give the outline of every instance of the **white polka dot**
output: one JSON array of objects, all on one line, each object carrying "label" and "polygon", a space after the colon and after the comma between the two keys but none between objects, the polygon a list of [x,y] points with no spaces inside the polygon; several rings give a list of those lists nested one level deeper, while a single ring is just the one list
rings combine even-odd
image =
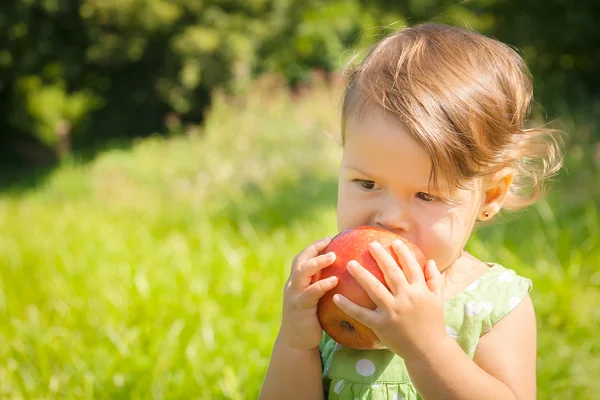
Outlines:
[{"label": "white polka dot", "polygon": [[376,368],[373,362],[367,359],[362,359],[356,362],[356,369],[359,374],[363,376],[370,376],[374,374]]},{"label": "white polka dot", "polygon": [[455,330],[451,327],[446,326],[446,328],[445,328],[448,335],[455,339],[457,338],[457,334],[456,330]]},{"label": "white polka dot", "polygon": [[468,286],[466,286],[468,287],[464,290],[471,291],[475,289],[479,286],[479,280],[476,280]]},{"label": "white polka dot", "polygon": [[403,398],[402,394],[398,393],[396,393],[392,395],[391,400],[403,400]]},{"label": "white polka dot", "polygon": [[485,301],[483,301],[479,303],[481,304],[481,305],[484,310],[488,312],[486,313],[491,313],[493,308],[493,307],[492,303]]},{"label": "white polka dot", "polygon": [[493,307],[492,304],[486,301],[477,302],[473,301],[469,301],[465,306],[465,313],[469,316],[474,316],[479,314],[486,310],[487,313],[491,313]]},{"label": "white polka dot", "polygon": [[339,395],[340,394],[342,390],[344,385],[344,381],[342,380],[341,380],[335,385],[334,390],[334,392]]},{"label": "white polka dot", "polygon": [[521,301],[521,298],[517,297],[512,297],[509,301],[509,306],[512,310],[513,309],[519,305]]},{"label": "white polka dot", "polygon": [[465,306],[465,313],[469,316],[473,316],[479,313],[480,311],[480,309],[479,304],[473,301],[469,301]]},{"label": "white polka dot", "polygon": [[499,280],[503,281],[504,282],[512,282],[514,278],[514,277],[513,273],[509,271],[505,271],[499,276]]}]

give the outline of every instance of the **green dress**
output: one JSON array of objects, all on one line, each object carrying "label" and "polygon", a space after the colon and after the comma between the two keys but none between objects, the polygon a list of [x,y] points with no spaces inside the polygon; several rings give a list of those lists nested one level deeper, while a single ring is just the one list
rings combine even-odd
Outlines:
[{"label": "green dress", "polygon": [[[325,398],[354,400],[377,399],[410,400],[421,399],[411,381],[404,363],[402,359],[389,350],[355,350],[338,344],[325,333],[319,347],[322,359]],[[498,264],[494,264],[466,289],[445,301],[444,318],[447,333],[455,339],[468,356],[472,359],[480,337],[490,330],[493,326],[517,306],[531,289],[531,280],[517,275],[514,270],[508,269]]]}]

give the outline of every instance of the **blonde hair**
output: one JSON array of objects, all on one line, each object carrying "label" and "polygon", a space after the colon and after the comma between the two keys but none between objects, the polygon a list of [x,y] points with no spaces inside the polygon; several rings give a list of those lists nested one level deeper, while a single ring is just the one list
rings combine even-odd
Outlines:
[{"label": "blonde hair", "polygon": [[525,61],[509,46],[478,33],[444,25],[427,23],[401,30],[386,37],[373,47],[362,62],[347,67],[348,85],[343,98],[341,121],[342,125],[342,144],[345,140],[347,120],[360,112],[364,106],[375,106],[403,122],[412,136],[429,154],[433,164],[430,182],[436,189],[443,180],[450,188],[465,187],[464,183],[509,167],[516,172],[505,203],[507,209],[520,209],[537,201],[544,194],[543,183],[562,167],[561,132],[543,127],[526,129],[525,124],[532,103],[532,79]]}]

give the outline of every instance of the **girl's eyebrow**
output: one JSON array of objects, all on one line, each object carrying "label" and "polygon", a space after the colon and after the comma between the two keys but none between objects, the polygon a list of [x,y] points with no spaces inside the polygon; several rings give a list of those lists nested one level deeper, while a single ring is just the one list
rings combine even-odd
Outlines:
[{"label": "girl's eyebrow", "polygon": [[368,173],[359,168],[353,166],[343,165],[342,167],[346,169],[350,169],[354,171],[358,172],[363,175],[370,176],[372,175]]}]

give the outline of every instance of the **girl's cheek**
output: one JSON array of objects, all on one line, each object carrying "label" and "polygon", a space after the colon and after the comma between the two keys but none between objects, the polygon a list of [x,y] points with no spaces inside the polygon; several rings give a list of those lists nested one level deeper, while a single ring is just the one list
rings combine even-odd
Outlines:
[{"label": "girl's cheek", "polygon": [[448,244],[441,240],[440,234],[443,238],[443,233],[439,231],[440,226],[433,227],[430,225],[426,226],[420,225],[417,232],[417,244],[424,254],[427,259],[433,259],[437,261],[442,256]]}]

